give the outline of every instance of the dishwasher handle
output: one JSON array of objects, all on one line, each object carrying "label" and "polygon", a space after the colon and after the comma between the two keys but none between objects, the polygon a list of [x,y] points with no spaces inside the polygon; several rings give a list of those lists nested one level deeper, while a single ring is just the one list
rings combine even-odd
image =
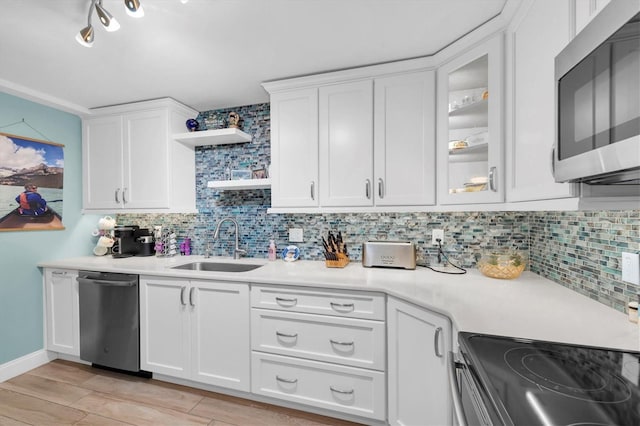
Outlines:
[{"label": "dishwasher handle", "polygon": [[117,287],[131,287],[136,285],[136,281],[112,281],[108,280],[90,279],[82,278],[78,277],[77,280],[79,283],[88,284],[94,284],[106,286]]},{"label": "dishwasher handle", "polygon": [[107,273],[101,273],[81,272],[76,279],[80,283],[84,285],[97,285],[115,287],[132,287],[138,285],[138,275]]},{"label": "dishwasher handle", "polygon": [[461,367],[460,363],[455,361],[455,357],[453,351],[448,351],[448,367],[449,385],[452,396],[453,406],[458,426],[467,426],[466,416],[465,416],[462,405],[461,392],[456,373],[457,369]]}]

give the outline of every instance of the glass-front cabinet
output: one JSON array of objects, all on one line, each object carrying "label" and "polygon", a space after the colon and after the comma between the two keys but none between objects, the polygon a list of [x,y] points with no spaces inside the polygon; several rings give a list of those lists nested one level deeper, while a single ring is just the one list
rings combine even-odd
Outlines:
[{"label": "glass-front cabinet", "polygon": [[503,36],[501,34],[462,54],[439,68],[438,73],[438,136],[437,140],[438,164],[438,196],[439,204],[455,204],[500,202],[504,201],[503,132],[502,115],[503,93]]}]

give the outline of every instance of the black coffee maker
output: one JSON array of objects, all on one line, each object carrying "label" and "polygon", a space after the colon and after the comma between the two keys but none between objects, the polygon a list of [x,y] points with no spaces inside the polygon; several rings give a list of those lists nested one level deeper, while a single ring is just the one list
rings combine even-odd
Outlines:
[{"label": "black coffee maker", "polygon": [[113,257],[116,258],[121,258],[135,256],[149,256],[154,254],[152,249],[153,243],[149,229],[141,229],[136,225],[129,225],[125,226],[115,226],[114,231],[115,243],[112,249]]}]

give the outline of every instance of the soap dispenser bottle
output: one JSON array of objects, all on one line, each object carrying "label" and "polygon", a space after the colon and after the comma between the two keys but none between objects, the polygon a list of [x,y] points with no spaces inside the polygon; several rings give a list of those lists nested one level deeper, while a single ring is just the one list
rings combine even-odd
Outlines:
[{"label": "soap dispenser bottle", "polygon": [[275,261],[276,259],[276,248],[275,241],[272,239],[269,244],[268,251],[268,259],[271,261]]}]

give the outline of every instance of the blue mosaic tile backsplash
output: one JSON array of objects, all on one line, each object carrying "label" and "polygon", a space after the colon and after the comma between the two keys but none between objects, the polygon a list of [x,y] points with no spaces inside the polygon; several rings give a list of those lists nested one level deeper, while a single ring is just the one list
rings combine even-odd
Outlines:
[{"label": "blue mosaic tile backsplash", "polygon": [[478,256],[485,250],[499,248],[517,248],[530,254],[530,270],[620,311],[625,311],[627,303],[640,295],[640,287],[621,282],[620,252],[640,253],[640,211],[552,212],[477,212],[294,214],[267,214],[271,196],[271,190],[217,191],[206,187],[208,181],[225,179],[227,170],[249,169],[254,170],[268,167],[270,156],[269,103],[202,112],[198,118],[201,127],[214,128],[222,126],[232,110],[241,116],[241,129],[253,137],[250,143],[196,148],[197,214],[133,214],[117,215],[119,224],[137,224],[144,228],[159,225],[174,229],[181,238],[193,237],[193,254],[203,254],[208,244],[213,255],[231,256],[234,243],[233,228],[225,223],[217,242],[211,238],[217,222],[224,217],[234,217],[239,223],[241,247],[247,249],[249,257],[266,258],[269,240],[273,238],[280,249],[288,245],[288,229],[295,227],[304,229],[304,243],[295,243],[301,249],[301,259],[323,260],[321,239],[329,230],[342,232],[352,261],[361,261],[361,243],[371,239],[410,240],[417,244],[419,264],[429,264],[437,254],[430,242],[432,228],[445,229],[445,251],[454,262],[466,267],[475,267]]}]

